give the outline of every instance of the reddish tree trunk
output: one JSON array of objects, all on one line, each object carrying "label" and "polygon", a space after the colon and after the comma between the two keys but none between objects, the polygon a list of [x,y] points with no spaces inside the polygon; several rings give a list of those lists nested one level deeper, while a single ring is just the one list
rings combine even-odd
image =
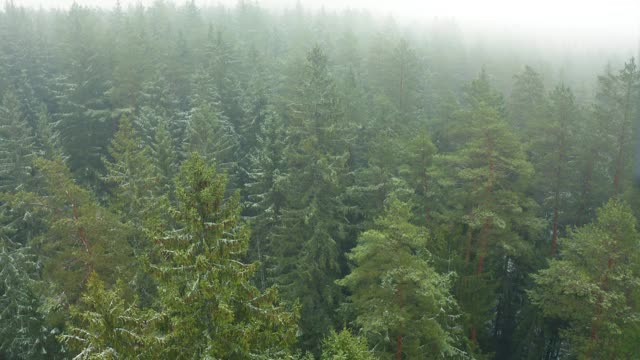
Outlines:
[{"label": "reddish tree trunk", "polygon": [[480,246],[478,260],[477,269],[476,274],[479,275],[483,272],[485,255],[488,249],[488,235],[492,222],[492,218],[487,218],[483,226],[480,237]]},{"label": "reddish tree trunk", "polygon": [[[78,226],[77,231],[78,237],[84,249],[88,256],[87,260],[85,262],[86,269],[86,273],[84,279],[85,283],[93,271],[93,266],[91,261],[92,255],[88,237],[85,230],[83,226]],[[72,209],[72,215],[76,224],[79,220],[80,216],[78,208],[70,194],[66,192],[67,199],[71,205]]]}]

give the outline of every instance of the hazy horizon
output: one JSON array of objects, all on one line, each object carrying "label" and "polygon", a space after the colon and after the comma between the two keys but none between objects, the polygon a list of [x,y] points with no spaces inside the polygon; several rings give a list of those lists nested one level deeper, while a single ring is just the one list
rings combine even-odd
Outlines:
[{"label": "hazy horizon", "polygon": [[[385,1],[352,0],[347,2],[338,0],[299,0],[300,4],[305,8],[314,10],[325,9],[325,11],[364,10],[379,18],[391,18],[402,24],[420,25],[444,18],[454,20],[465,35],[473,41],[502,41],[531,42],[532,46],[541,46],[555,48],[569,46],[576,49],[615,51],[624,56],[637,55],[640,42],[640,2],[635,0],[589,1],[567,1],[539,0],[534,3],[526,1],[492,0],[480,2],[471,0],[430,1],[398,0],[393,2]],[[33,8],[67,8],[73,4],[73,0],[13,0],[13,4]],[[279,11],[296,6],[296,0],[262,0],[257,2],[261,7],[274,11]],[[118,0],[75,0],[75,2],[84,6],[110,8],[116,4]],[[235,6],[239,0],[194,0],[198,6],[222,5]],[[119,0],[123,7],[139,4],[149,6],[158,0]],[[186,0],[164,1],[180,5]]]}]

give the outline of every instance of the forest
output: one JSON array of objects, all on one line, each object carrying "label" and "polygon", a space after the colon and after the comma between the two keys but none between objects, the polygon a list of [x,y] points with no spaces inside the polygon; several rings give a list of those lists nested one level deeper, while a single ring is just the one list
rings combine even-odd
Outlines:
[{"label": "forest", "polygon": [[249,0],[233,6],[199,6],[192,0],[180,4],[159,0],[150,5],[97,8],[77,4],[65,9],[26,8],[8,1],[0,12],[0,359],[278,359],[301,360],[446,359],[640,359],[640,199],[637,128],[640,121],[640,72],[632,56],[561,69],[562,63],[535,55],[525,45],[503,52],[466,43],[455,21],[442,19],[418,28],[360,11],[311,10],[299,4],[278,13]]}]

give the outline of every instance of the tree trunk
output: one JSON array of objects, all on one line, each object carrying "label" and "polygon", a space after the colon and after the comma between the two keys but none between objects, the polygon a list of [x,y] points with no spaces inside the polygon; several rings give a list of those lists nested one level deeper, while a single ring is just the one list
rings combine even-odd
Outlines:
[{"label": "tree trunk", "polygon": [[556,256],[557,249],[558,229],[558,206],[557,204],[554,208],[553,222],[552,237],[552,241],[551,256],[552,258]]},{"label": "tree trunk", "polygon": [[[396,337],[396,360],[401,360],[402,358],[402,346],[403,342],[402,327],[402,323],[400,326],[399,333]],[[400,309],[402,310],[404,305],[403,298],[403,294],[402,287],[399,285],[397,292],[397,297]]]}]

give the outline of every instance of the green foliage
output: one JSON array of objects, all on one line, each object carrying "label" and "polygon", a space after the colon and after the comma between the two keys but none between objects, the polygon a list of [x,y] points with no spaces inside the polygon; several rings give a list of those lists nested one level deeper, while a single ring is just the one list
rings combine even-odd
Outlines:
[{"label": "green foliage", "polygon": [[636,228],[636,220],[628,206],[615,200],[611,200],[597,211],[597,221],[571,231],[568,238],[561,240],[561,255],[559,259],[551,260],[548,269],[541,270],[533,276],[536,286],[529,294],[533,302],[543,310],[545,316],[565,320],[568,326],[561,330],[562,337],[569,342],[573,353],[580,358],[624,358],[632,355],[637,349],[625,342],[637,336],[638,323],[640,319],[636,302],[638,295],[635,290],[640,283],[637,262],[640,254],[637,249],[638,235]]},{"label": "green foliage", "polygon": [[[578,268],[579,259],[566,255],[615,232],[608,224],[570,230],[592,222],[596,209],[612,197],[638,207],[640,191],[631,185],[637,127],[640,76],[634,59],[625,62],[608,51],[593,52],[587,57],[533,49],[528,41],[509,43],[464,39],[462,28],[448,20],[436,19],[422,27],[357,11],[311,11],[300,4],[279,14],[248,0],[231,7],[157,1],[149,5],[99,9],[78,4],[56,11],[25,8],[11,0],[0,11],[0,233],[5,240],[0,255],[0,358],[68,358],[72,356],[135,358],[310,359],[321,356],[323,338],[326,357],[371,358],[363,338],[330,331],[348,323],[386,358],[395,350],[400,332],[405,358],[455,357],[541,359],[588,356],[588,347],[597,347],[591,357],[622,358],[638,354],[639,326],[635,316],[637,298],[635,249],[624,244],[625,256],[616,254],[612,270],[596,275],[596,264]],[[572,278],[594,293],[555,303],[547,298],[548,316],[525,295],[528,289],[571,285]],[[555,245],[566,234],[579,242],[563,245],[559,256]],[[598,254],[617,253],[605,244],[586,261],[591,264]],[[385,254],[383,244],[401,244],[397,253]],[[393,295],[399,283],[403,289],[403,307]],[[547,293],[561,298],[572,291],[555,289]],[[593,342],[589,336],[594,317],[598,338]],[[626,219],[624,210],[606,224]],[[343,288],[336,279],[355,279]],[[596,81],[594,74],[611,61]],[[632,314],[622,322],[621,310]],[[348,253],[357,266],[350,268]]]},{"label": "green foliage", "polygon": [[245,185],[247,194],[248,203],[245,210],[245,214],[249,219],[252,230],[250,252],[251,258],[260,262],[260,268],[258,272],[259,283],[261,288],[265,288],[267,280],[273,282],[272,278],[267,276],[269,272],[273,272],[278,265],[275,256],[275,251],[278,239],[277,228],[281,223],[281,211],[285,204],[285,194],[282,188],[282,184],[286,170],[283,157],[283,153],[285,146],[285,130],[282,124],[282,120],[276,113],[271,111],[266,114],[256,139],[257,145],[254,151],[249,155],[250,168],[248,172],[248,181]]},{"label": "green foliage", "polygon": [[354,335],[346,328],[339,332],[332,330],[327,338],[323,339],[321,360],[374,360],[375,358],[368,348],[366,338]]},{"label": "green foliage", "polygon": [[510,119],[516,128],[520,129],[525,138],[523,138],[524,142],[528,142],[528,137],[531,133],[532,128],[534,128],[548,117],[549,105],[546,95],[542,77],[530,66],[525,66],[525,69],[520,73],[514,76],[515,80],[509,103],[509,111]]},{"label": "green foliage", "polygon": [[430,237],[427,229],[411,224],[411,205],[398,199],[394,194],[387,199],[385,214],[375,222],[375,228],[365,232],[358,238],[358,244],[352,251],[349,257],[355,265],[351,273],[338,282],[350,290],[352,294],[350,298],[356,310],[356,323],[362,327],[364,332],[371,340],[380,356],[386,357],[399,350],[409,358],[434,358],[449,357],[462,354],[457,348],[455,321],[451,321],[458,315],[456,301],[449,292],[452,284],[452,274],[444,275],[438,274],[430,263],[431,253],[426,249]]},{"label": "green foliage", "polygon": [[126,221],[130,221],[138,225],[153,216],[153,212],[158,209],[159,195],[158,177],[148,154],[149,150],[135,134],[132,124],[126,116],[120,120],[119,129],[115,135],[109,150],[112,161],[105,160],[105,166],[108,171],[104,181],[115,186],[112,198],[114,210]]},{"label": "green foliage", "polygon": [[130,262],[132,255],[131,249],[126,240],[131,229],[120,222],[116,216],[97,204],[90,192],[74,183],[67,168],[59,158],[54,160],[37,159],[34,163],[44,180],[42,194],[20,193],[11,198],[9,204],[13,207],[24,208],[25,214],[37,214],[46,220],[46,231],[33,239],[33,245],[44,261],[44,278],[54,286],[54,292],[62,295],[71,303],[75,303],[91,272],[95,271],[109,281],[114,282],[117,275],[123,275],[132,269]]},{"label": "green foliage", "polygon": [[501,96],[490,86],[486,72],[482,72],[467,90],[467,106],[455,113],[450,129],[449,143],[452,149],[435,156],[431,172],[434,179],[434,190],[439,196],[433,217],[443,224],[447,224],[451,232],[447,256],[451,259],[460,276],[456,288],[457,299],[467,316],[468,331],[473,342],[484,342],[487,330],[505,336],[502,349],[507,347],[518,321],[516,312],[523,300],[526,278],[523,274],[534,264],[534,243],[544,223],[536,217],[537,204],[528,196],[527,191],[533,172],[533,165],[527,161],[523,146],[505,120]]},{"label": "green foliage", "polygon": [[125,300],[126,294],[126,285],[119,280],[113,289],[107,289],[95,272],[90,275],[86,285],[86,289],[82,296],[78,305],[70,308],[71,319],[64,333],[59,336],[61,342],[77,353],[76,358],[81,359],[118,359],[122,358],[131,359],[159,359],[158,351],[163,342],[162,338],[155,336],[154,332],[160,319],[158,315],[148,311],[142,311],[137,308],[135,303],[129,303]]},{"label": "green foliage", "polygon": [[341,276],[341,253],[344,237],[344,225],[340,220],[343,216],[344,206],[340,196],[346,181],[348,155],[345,135],[348,130],[341,112],[335,84],[328,71],[328,58],[318,46],[308,52],[303,75],[290,110],[287,126],[287,146],[284,153],[287,173],[282,181],[282,190],[285,195],[285,205],[282,210],[278,244],[274,251],[278,261],[277,280],[290,300],[299,299],[302,306],[301,320],[302,340],[307,348],[317,350],[320,340],[333,324],[335,315],[333,309],[340,301],[341,296],[338,286],[333,282]]},{"label": "green foliage", "polygon": [[246,255],[250,231],[241,223],[239,216],[240,207],[237,193],[229,199],[225,199],[226,176],[216,173],[215,168],[206,165],[203,158],[194,153],[182,166],[176,185],[177,206],[171,212],[180,229],[168,232],[158,239],[160,262],[152,267],[158,278],[159,286],[159,304],[163,313],[167,315],[166,332],[167,346],[162,349],[162,356],[179,359],[221,358],[230,359],[243,359],[267,353],[277,357],[285,356],[295,339],[296,321],[295,309],[291,312],[279,301],[276,289],[270,288],[262,293],[249,282],[256,272],[256,265],[242,263]]},{"label": "green foliage", "polygon": [[0,238],[0,298],[0,357],[11,359],[47,359],[48,355],[56,346],[54,336],[57,330],[47,328],[45,317],[41,310],[42,302],[39,291],[42,284],[37,280],[38,267],[37,258],[31,253],[29,248],[19,246],[3,238]]},{"label": "green foliage", "polygon": [[35,150],[34,138],[32,130],[24,118],[20,106],[19,100],[12,93],[8,92],[3,97],[0,106],[0,190],[14,192],[22,189],[28,184],[32,174],[32,161]]},{"label": "green foliage", "polygon": [[196,152],[212,163],[225,168],[230,168],[233,162],[231,158],[237,144],[237,139],[234,131],[224,116],[217,108],[215,104],[207,104],[206,103],[198,106],[191,115],[189,120],[186,139],[188,152]]}]

